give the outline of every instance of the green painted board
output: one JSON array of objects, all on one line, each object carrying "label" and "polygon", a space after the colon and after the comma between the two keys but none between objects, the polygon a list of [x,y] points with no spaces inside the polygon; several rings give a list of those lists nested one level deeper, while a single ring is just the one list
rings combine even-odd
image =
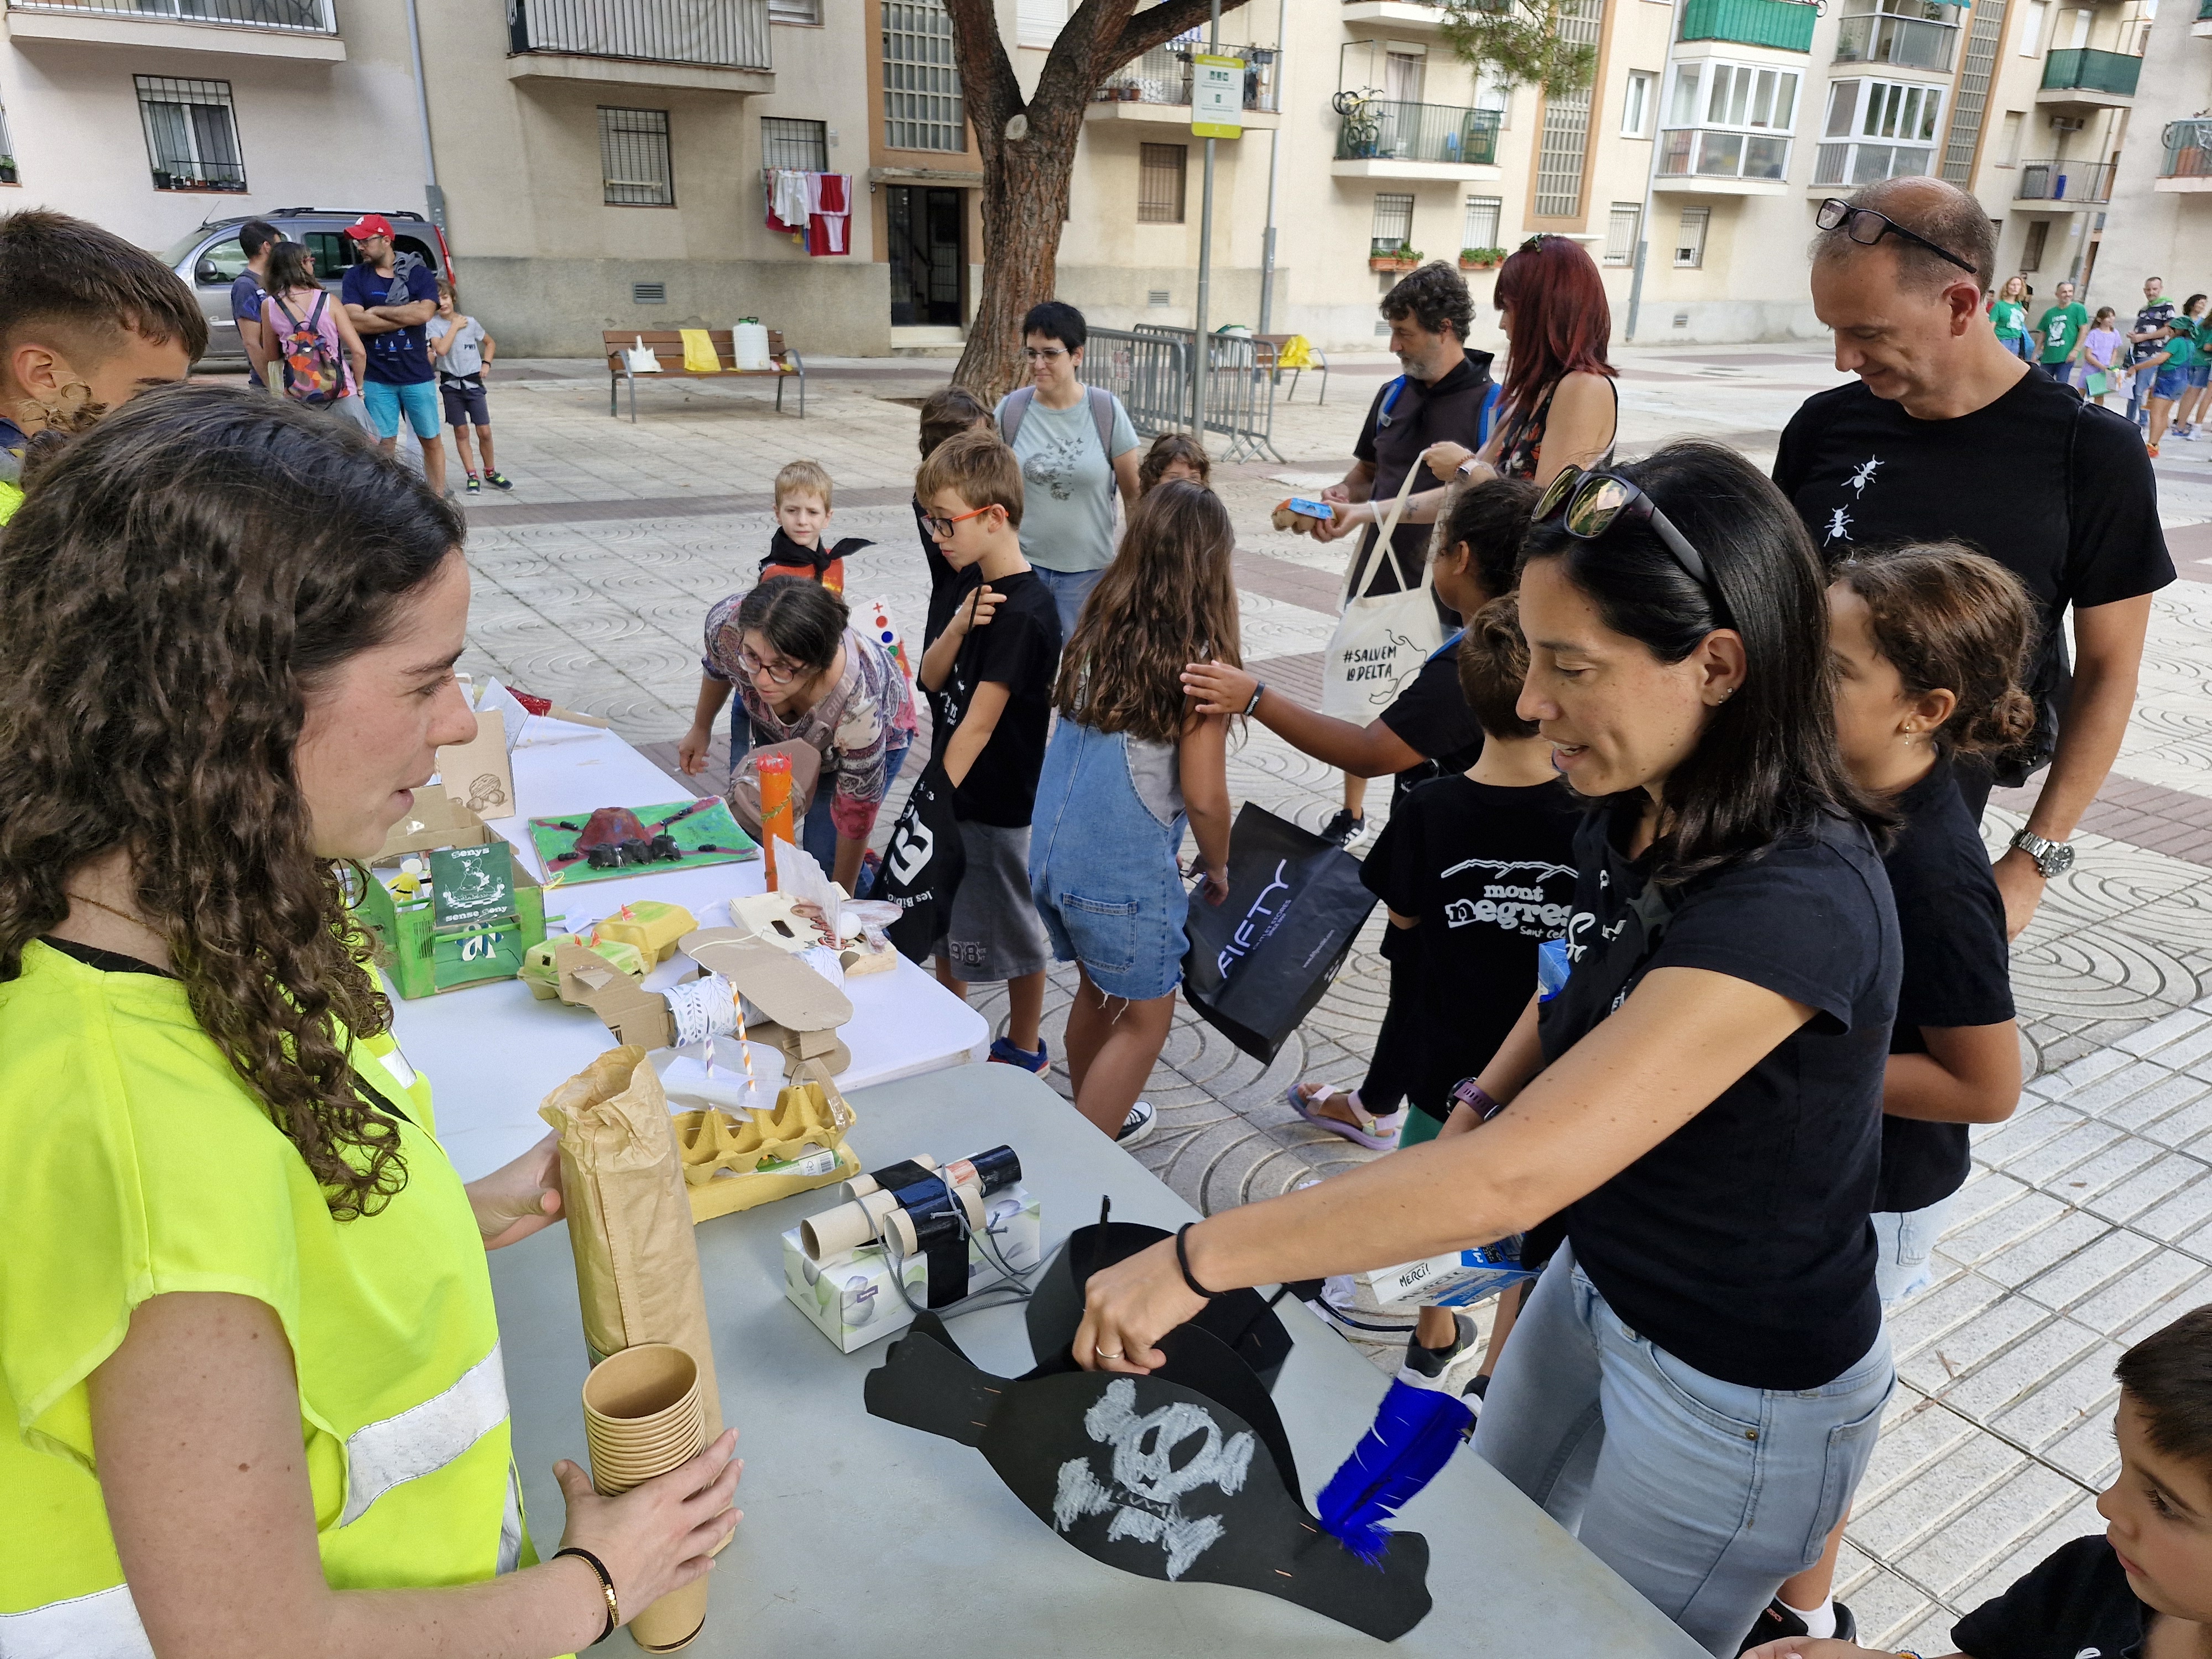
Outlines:
[{"label": "green painted board", "polygon": [[528,820],[533,847],[546,872],[546,884],[576,885],[595,881],[647,875],[659,872],[757,859],[761,849],[734,821],[726,803],[718,798],[703,799],[631,808],[647,837],[664,832],[673,837],[682,855],[677,860],[623,864],[608,869],[594,869],[576,848],[592,815],[582,813]]}]

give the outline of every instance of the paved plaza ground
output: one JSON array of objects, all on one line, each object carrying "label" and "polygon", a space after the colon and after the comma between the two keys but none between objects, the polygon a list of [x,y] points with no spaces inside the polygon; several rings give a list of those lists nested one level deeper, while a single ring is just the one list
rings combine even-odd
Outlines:
[{"label": "paved plaza ground", "polygon": [[[2114,1471],[2112,1360],[2134,1339],[2212,1294],[2212,446],[2169,441],[2158,471],[2168,535],[2183,580],[2157,599],[2141,702],[2117,770],[2086,823],[2078,859],[2013,951],[2029,1089],[2010,1123],[1976,1132],[1976,1176],[1960,1197],[1936,1282],[1893,1322],[1901,1382],[1850,1526],[1839,1587],[1869,1640],[1948,1651],[1950,1622],[2069,1537],[2100,1528],[2092,1498]],[[706,606],[750,581],[772,529],[770,481],[787,460],[817,459],[838,483],[833,533],[880,538],[848,565],[848,596],[887,600],[905,628],[919,630],[927,584],[908,507],[916,402],[945,379],[945,361],[814,362],[805,421],[775,414],[763,381],[644,386],[636,424],[606,415],[605,374],[595,362],[502,362],[492,377],[499,465],[517,483],[512,495],[468,503],[476,591],[467,665],[609,719],[625,736],[667,757],[690,720]],[[1282,1096],[1299,1076],[1356,1083],[1383,1009],[1379,909],[1335,986],[1273,1064],[1262,1068],[1182,1013],[1149,1089],[1162,1124],[1136,1155],[1205,1211],[1273,1195],[1370,1156],[1300,1121]],[[1288,489],[1340,477],[1365,404],[1393,365],[1374,358],[1339,363],[1323,405],[1312,376],[1276,414],[1275,442],[1284,459],[1227,466],[1216,480],[1237,520],[1245,659],[1273,684],[1317,693],[1318,655],[1331,630],[1341,554],[1270,530],[1266,513]],[[1784,422],[1806,395],[1839,382],[1824,350],[1767,346],[1621,351],[1622,445],[1632,453],[1681,435],[1716,437],[1767,465]],[[1336,805],[1337,777],[1255,726],[1231,758],[1231,794],[1318,828]],[[1985,829],[1996,846],[2018,825],[2020,802],[2002,793]],[[1073,972],[1056,975],[1046,1027],[1054,1054]],[[1786,1192],[1745,1192],[1747,1214],[1790,1201]],[[1389,788],[1376,784],[1369,811],[1381,823]]]}]

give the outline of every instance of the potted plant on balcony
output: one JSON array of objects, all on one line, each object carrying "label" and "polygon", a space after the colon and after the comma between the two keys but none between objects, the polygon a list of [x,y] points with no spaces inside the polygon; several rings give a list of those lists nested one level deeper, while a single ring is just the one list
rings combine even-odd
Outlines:
[{"label": "potted plant on balcony", "polygon": [[12,155],[0,155],[0,183],[13,184],[18,182],[16,165]]},{"label": "potted plant on balcony", "polygon": [[1402,240],[1394,252],[1370,252],[1370,270],[1379,272],[1405,272],[1416,269],[1422,262],[1424,255]]},{"label": "potted plant on balcony", "polygon": [[1501,247],[1471,247],[1462,249],[1459,258],[1460,268],[1465,270],[1486,270],[1495,269],[1506,256],[1506,251]]}]

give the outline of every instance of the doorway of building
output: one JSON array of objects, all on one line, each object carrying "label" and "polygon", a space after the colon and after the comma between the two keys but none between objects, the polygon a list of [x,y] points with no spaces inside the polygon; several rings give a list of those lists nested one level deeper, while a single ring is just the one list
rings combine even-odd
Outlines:
[{"label": "doorway of building", "polygon": [[964,204],[959,189],[887,185],[887,213],[890,255],[890,319],[892,326],[958,326],[962,322],[961,282],[964,257]]}]

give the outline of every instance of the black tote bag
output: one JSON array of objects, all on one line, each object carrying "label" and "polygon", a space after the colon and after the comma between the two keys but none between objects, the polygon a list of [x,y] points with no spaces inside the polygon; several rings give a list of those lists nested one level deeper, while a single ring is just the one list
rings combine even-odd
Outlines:
[{"label": "black tote bag", "polygon": [[1332,842],[1248,801],[1240,809],[1231,839],[1229,897],[1218,907],[1204,902],[1202,888],[1191,896],[1186,926],[1189,946],[1183,967],[1183,992],[1194,1009],[1241,1050],[1269,1063],[1333,981],[1358,931],[1378,901],[1361,883],[1359,863]]},{"label": "black tote bag", "polygon": [[926,965],[934,942],[946,932],[951,896],[964,872],[964,850],[952,803],[953,788],[940,762],[933,756],[916,782],[887,843],[872,896],[899,903],[903,914],[884,931],[894,946],[911,960]]}]

